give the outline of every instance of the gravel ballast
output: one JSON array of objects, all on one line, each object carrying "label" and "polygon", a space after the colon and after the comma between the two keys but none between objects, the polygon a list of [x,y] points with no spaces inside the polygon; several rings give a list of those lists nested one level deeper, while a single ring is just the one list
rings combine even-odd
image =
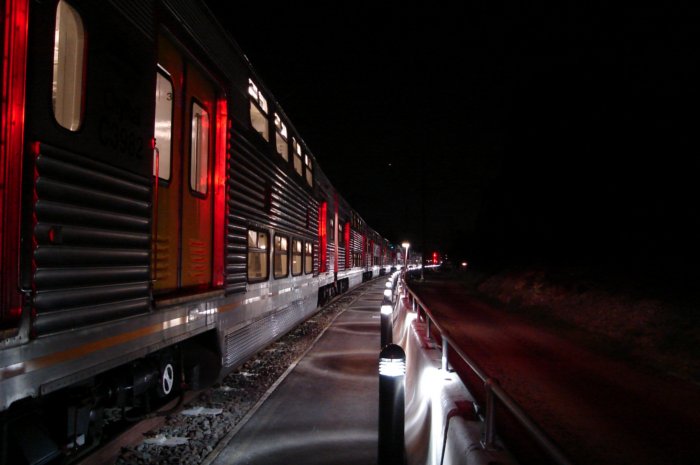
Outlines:
[{"label": "gravel ballast", "polygon": [[228,442],[228,438],[245,417],[258,403],[262,402],[273,386],[305,353],[332,322],[341,313],[362,293],[364,286],[360,287],[338,298],[323,308],[316,314],[277,341],[267,347],[224,378],[221,383],[204,390],[178,412],[167,416],[163,425],[144,434],[144,441],[134,446],[123,447],[116,461],[117,465],[175,464],[190,465],[208,464],[217,455],[212,453],[221,442]]}]

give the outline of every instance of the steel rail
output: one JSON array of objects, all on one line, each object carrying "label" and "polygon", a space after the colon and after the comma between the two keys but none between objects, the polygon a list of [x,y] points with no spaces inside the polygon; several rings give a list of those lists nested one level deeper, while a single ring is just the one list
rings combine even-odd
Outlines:
[{"label": "steel rail", "polygon": [[411,309],[417,313],[418,317],[426,322],[427,328],[427,336],[431,339],[430,329],[432,325],[440,331],[442,347],[442,368],[447,370],[449,350],[453,350],[470,369],[483,383],[486,395],[486,403],[484,419],[484,437],[481,445],[486,449],[493,448],[496,434],[495,421],[495,400],[499,401],[527,432],[529,435],[554,462],[559,465],[574,465],[540,427],[534,422],[508,393],[500,386],[496,380],[490,377],[458,346],[454,342],[432,313],[429,308],[408,285],[402,272],[401,282],[411,305]]}]

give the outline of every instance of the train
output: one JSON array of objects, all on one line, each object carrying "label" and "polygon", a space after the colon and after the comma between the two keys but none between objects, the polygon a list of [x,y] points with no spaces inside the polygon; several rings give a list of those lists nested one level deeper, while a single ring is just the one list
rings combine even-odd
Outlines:
[{"label": "train", "polygon": [[283,110],[238,45],[202,1],[187,0],[2,0],[2,120],[0,178],[0,465],[59,463],[82,455],[99,443],[104,408],[146,411],[152,399],[172,398],[184,389],[214,383],[313,314],[329,300],[402,264],[398,248],[370,227],[334,187]]}]

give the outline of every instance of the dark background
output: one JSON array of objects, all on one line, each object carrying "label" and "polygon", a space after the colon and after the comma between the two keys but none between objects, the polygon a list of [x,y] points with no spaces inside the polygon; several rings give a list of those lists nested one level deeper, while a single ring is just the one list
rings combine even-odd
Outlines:
[{"label": "dark background", "polygon": [[294,124],[337,189],[381,235],[397,243],[407,239],[419,249],[436,250],[483,267],[530,263],[604,266],[667,277],[694,285],[699,233],[698,194],[698,84],[697,13],[663,5],[658,8],[556,5],[490,6],[493,2],[408,7],[398,2],[297,4],[265,7],[237,2],[230,6],[211,1],[211,8],[236,40]]}]

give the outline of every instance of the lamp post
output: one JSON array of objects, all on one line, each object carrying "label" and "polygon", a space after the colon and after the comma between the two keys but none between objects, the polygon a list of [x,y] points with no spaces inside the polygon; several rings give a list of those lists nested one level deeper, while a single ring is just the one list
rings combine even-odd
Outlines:
[{"label": "lamp post", "polygon": [[410,243],[406,241],[402,243],[402,247],[405,248],[405,258],[404,265],[407,270],[408,266],[408,252],[410,245]]}]

